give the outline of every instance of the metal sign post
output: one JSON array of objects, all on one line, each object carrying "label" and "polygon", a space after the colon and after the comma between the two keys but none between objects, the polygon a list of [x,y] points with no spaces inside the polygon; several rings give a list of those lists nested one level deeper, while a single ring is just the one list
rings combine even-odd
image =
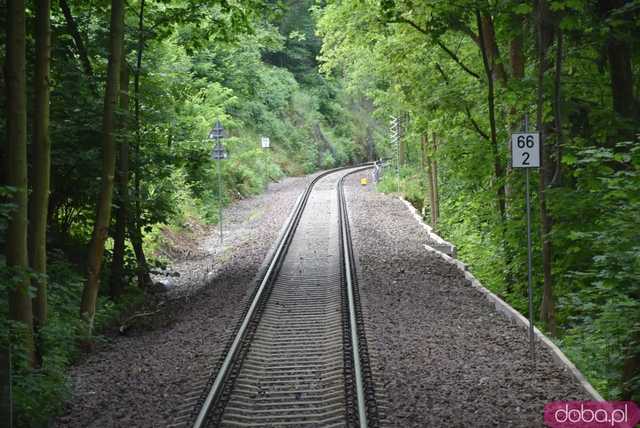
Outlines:
[{"label": "metal sign post", "polygon": [[212,154],[212,159],[217,161],[218,190],[219,208],[219,225],[220,245],[223,246],[223,226],[222,203],[222,188],[223,190],[221,171],[221,166],[220,161],[228,158],[227,154],[224,147],[221,142],[221,140],[224,136],[224,128],[218,119],[214,127],[209,134],[209,139],[216,141]]},{"label": "metal sign post", "polygon": [[263,137],[265,136],[261,137],[261,146],[263,150],[266,154],[264,160],[264,172],[263,172],[265,179],[265,189],[268,188],[269,178],[268,176],[269,172],[269,165],[270,161],[269,150],[265,150],[270,148],[270,138],[268,137]]},{"label": "metal sign post", "polygon": [[512,150],[512,168],[525,168],[526,186],[526,205],[527,227],[528,255],[528,289],[529,323],[530,349],[532,364],[535,365],[535,347],[533,315],[533,299],[532,276],[532,246],[531,231],[530,188],[530,168],[536,168],[540,167],[540,137],[539,133],[528,133],[528,117],[525,117],[525,122],[524,133],[514,133],[511,140]]}]

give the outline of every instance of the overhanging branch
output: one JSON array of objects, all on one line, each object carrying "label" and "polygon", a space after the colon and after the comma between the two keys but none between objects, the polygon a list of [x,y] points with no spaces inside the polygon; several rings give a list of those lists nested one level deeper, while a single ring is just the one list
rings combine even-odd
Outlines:
[{"label": "overhanging branch", "polygon": [[[472,126],[475,131],[482,137],[487,140],[490,140],[490,137],[486,133],[482,131],[478,124],[473,118],[470,111],[469,107],[465,104],[464,106],[466,115]],[[437,70],[441,75],[446,84],[449,84],[449,79],[440,65],[440,64],[436,63],[435,66]]]},{"label": "overhanging branch", "polygon": [[401,17],[396,20],[388,21],[390,23],[404,23],[409,25],[418,31],[432,38],[439,47],[444,51],[467,73],[479,80],[480,80],[480,76],[464,64],[457,55],[446,46],[439,38],[435,37],[427,30],[421,27],[414,22],[406,18]]}]

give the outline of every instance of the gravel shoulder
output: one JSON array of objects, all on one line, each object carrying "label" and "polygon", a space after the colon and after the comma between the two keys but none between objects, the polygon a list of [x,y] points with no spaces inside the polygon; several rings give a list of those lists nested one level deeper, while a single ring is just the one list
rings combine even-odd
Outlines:
[{"label": "gravel shoulder", "polygon": [[386,402],[382,404],[388,426],[413,427],[543,427],[543,407],[548,401],[590,398],[567,370],[557,365],[546,348],[538,345],[536,368],[531,367],[528,351],[529,347],[527,332],[500,315],[480,292],[468,285],[462,273],[440,258],[425,251],[422,244],[429,243],[427,234],[400,200],[376,192],[373,185],[361,186],[358,182],[363,173],[351,176],[345,184],[353,241],[359,264],[359,284],[367,327],[367,338],[376,382],[380,385]]},{"label": "gravel shoulder", "polygon": [[167,284],[163,309],[144,324],[132,326],[125,335],[112,337],[98,347],[97,351],[84,357],[70,371],[72,395],[66,404],[64,413],[55,420],[54,427],[158,427],[173,424],[180,413],[188,412],[184,402],[205,383],[229,334],[235,325],[254,284],[254,279],[298,197],[313,176],[286,179],[270,185],[265,193],[257,197],[238,201],[224,210],[225,226],[223,249],[219,247],[219,237],[216,230],[206,231],[197,247],[177,258],[171,265],[172,276],[154,278]]}]

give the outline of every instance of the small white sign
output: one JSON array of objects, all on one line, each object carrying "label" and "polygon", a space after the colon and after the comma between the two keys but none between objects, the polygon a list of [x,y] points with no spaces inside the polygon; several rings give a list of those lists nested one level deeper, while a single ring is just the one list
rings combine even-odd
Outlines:
[{"label": "small white sign", "polygon": [[269,137],[261,137],[261,142],[262,148],[269,148],[270,146],[270,141]]},{"label": "small white sign", "polygon": [[512,146],[512,168],[527,168],[540,167],[540,156],[539,133],[513,133],[511,142]]}]

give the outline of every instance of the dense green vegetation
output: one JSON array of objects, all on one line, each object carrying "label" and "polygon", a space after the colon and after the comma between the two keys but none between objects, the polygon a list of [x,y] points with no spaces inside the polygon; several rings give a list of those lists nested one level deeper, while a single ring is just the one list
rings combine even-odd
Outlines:
[{"label": "dense green vegetation", "polygon": [[[26,34],[26,84],[8,97],[4,87],[10,83],[11,67],[3,74],[0,106],[8,117],[0,125],[0,154],[3,164],[0,192],[0,309],[3,314],[0,340],[5,351],[12,342],[13,374],[16,426],[45,426],[49,417],[59,411],[66,393],[65,370],[78,353],[77,343],[91,347],[96,335],[126,311],[144,301],[150,271],[161,263],[152,254],[162,227],[180,228],[189,221],[217,223],[218,203],[215,165],[210,158],[213,143],[206,138],[216,119],[222,122],[226,131],[224,142],[230,158],[222,163],[224,204],[260,192],[268,182],[286,175],[298,175],[363,159],[374,142],[365,102],[347,96],[339,81],[320,75],[316,60],[321,44],[309,9],[311,1],[275,3],[268,2],[120,1],[66,1],[50,4],[51,62],[38,62],[36,54],[46,48],[46,37],[34,30],[49,13],[47,1],[10,2],[2,5],[2,28],[10,21],[20,27],[19,11],[24,13]],[[14,256],[17,241],[26,244],[27,234],[10,243],[8,232],[23,209],[28,190],[30,224],[42,212],[47,241],[39,241],[34,231],[28,233],[28,247],[46,246],[44,267]],[[16,140],[11,100],[24,91],[27,134]],[[28,156],[28,181],[16,181],[8,167],[17,149]],[[39,155],[51,163],[50,187],[39,193],[35,188],[40,177],[49,175],[36,160]],[[7,54],[14,35],[2,33],[0,61],[10,66]],[[123,6],[122,44],[118,45],[117,9]],[[48,69],[49,77],[38,86],[37,67]],[[260,136],[270,136],[272,151],[260,148]],[[105,109],[110,92],[118,107],[113,114]],[[32,205],[39,194],[49,195],[45,207]],[[36,113],[38,108],[49,115],[46,125]],[[38,146],[39,134],[48,137],[51,143]],[[36,320],[33,329],[23,322],[32,314]],[[115,62],[117,46],[121,46],[121,63]],[[30,294],[11,292],[26,285]],[[98,222],[106,221],[107,230],[102,234]],[[6,359],[2,360],[3,375],[7,375]],[[113,134],[113,144],[104,138]]]},{"label": "dense green vegetation", "polygon": [[[405,130],[400,148],[401,190],[442,234],[458,246],[460,255],[486,285],[526,315],[527,278],[526,221],[524,214],[524,172],[508,168],[510,133],[523,129],[525,116],[529,117],[529,130],[539,130],[544,138],[543,168],[533,173],[534,287],[537,324],[547,330],[606,398],[640,398],[640,196],[640,150],[638,138],[640,59],[639,38],[640,2],[608,0],[588,1],[554,0],[495,2],[465,0],[418,2],[401,0],[341,1],[316,9],[325,71],[344,76],[350,91],[373,99],[378,119],[388,121],[391,116],[402,117]],[[396,192],[395,173],[387,174],[381,188]],[[395,150],[388,145],[386,154],[395,158]],[[435,193],[430,191],[430,184],[437,184]]]}]

